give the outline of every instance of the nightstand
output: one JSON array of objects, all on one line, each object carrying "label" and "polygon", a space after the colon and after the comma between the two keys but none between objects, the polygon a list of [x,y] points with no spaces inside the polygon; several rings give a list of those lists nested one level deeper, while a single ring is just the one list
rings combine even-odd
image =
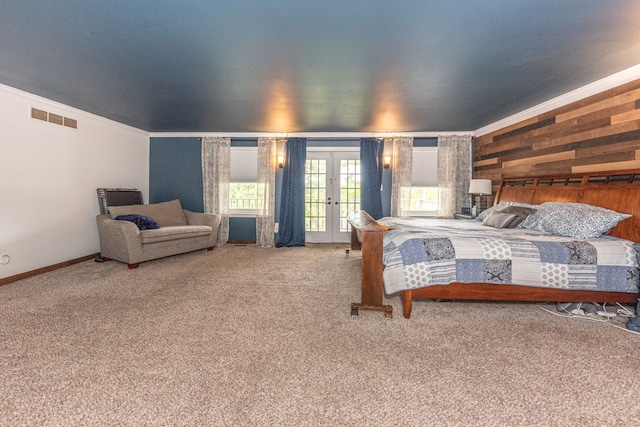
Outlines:
[{"label": "nightstand", "polygon": [[454,219],[465,219],[469,220],[474,219],[471,214],[454,213]]}]

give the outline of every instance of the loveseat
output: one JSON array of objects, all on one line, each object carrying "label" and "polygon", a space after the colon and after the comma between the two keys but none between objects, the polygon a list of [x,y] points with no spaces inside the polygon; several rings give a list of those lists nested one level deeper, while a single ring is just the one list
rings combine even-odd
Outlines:
[{"label": "loveseat", "polygon": [[[120,206],[108,206],[109,214],[100,214],[96,218],[99,235],[101,256],[105,260],[117,260],[128,264],[129,268],[137,268],[140,262],[202,249],[213,250],[216,244],[220,222],[220,215],[198,213],[183,209],[179,199],[160,203]],[[132,221],[130,217],[135,217],[144,221]],[[129,220],[115,220],[116,217],[124,217]],[[147,223],[151,223],[152,227],[143,227]]]}]

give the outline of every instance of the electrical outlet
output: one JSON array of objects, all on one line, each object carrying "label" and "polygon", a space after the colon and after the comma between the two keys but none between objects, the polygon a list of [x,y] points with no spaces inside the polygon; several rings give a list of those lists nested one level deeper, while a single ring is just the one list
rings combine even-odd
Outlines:
[{"label": "electrical outlet", "polygon": [[10,262],[10,258],[8,254],[6,249],[0,249],[0,265],[5,265],[9,263]]},{"label": "electrical outlet", "polygon": [[274,232],[277,233],[279,232],[279,223],[275,223],[274,228]]}]

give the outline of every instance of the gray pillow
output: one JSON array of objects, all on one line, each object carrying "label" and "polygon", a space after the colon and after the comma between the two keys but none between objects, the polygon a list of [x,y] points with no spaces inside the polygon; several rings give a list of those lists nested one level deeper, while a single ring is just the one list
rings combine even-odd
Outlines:
[{"label": "gray pillow", "polygon": [[621,221],[632,216],[592,205],[570,202],[545,202],[539,206],[537,210],[526,218],[520,225],[521,228],[546,232],[557,235],[584,239],[595,238],[607,233]]},{"label": "gray pillow", "polygon": [[516,214],[510,213],[497,212],[493,212],[483,220],[483,224],[489,226],[496,228],[507,228],[512,221],[517,218]]},{"label": "gray pillow", "polygon": [[502,202],[495,205],[481,212],[475,219],[479,221],[483,221],[490,215],[494,212],[502,211],[506,208],[512,206],[524,207],[535,208],[538,206],[536,205],[517,202],[509,202]]},{"label": "gray pillow", "polygon": [[524,221],[528,216],[536,211],[536,209],[528,207],[520,206],[509,206],[499,211],[502,213],[514,214],[515,216],[512,221],[507,224],[506,228],[514,228]]}]

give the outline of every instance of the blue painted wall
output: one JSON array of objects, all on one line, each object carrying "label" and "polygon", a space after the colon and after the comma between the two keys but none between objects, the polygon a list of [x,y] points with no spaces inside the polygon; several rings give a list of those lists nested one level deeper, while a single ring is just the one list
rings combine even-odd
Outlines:
[{"label": "blue painted wall", "polygon": [[154,203],[176,199],[180,199],[184,208],[197,212],[204,212],[202,194],[203,194],[201,160],[201,144],[198,138],[162,138],[152,137],[150,141],[149,192],[149,203]]},{"label": "blue painted wall", "polygon": [[437,138],[415,138],[413,142],[413,146],[416,147],[437,147]]},{"label": "blue painted wall", "polygon": [[[184,208],[198,212],[204,212],[202,196],[201,141],[195,137],[154,137],[150,139],[149,203],[154,203],[176,199],[180,199]],[[255,227],[255,218],[237,217],[231,217],[230,222],[229,240],[256,240]],[[391,196],[392,174],[390,169],[383,169],[382,185],[383,189],[382,193],[383,215],[389,217]],[[340,139],[316,141],[309,139],[308,147],[339,147],[352,146],[359,147],[359,140]],[[275,219],[279,218],[282,175],[282,170],[278,169],[276,175],[276,206]],[[416,138],[413,146],[437,146],[437,138]],[[232,146],[257,146],[257,139],[232,139]]]},{"label": "blue painted wall", "polygon": [[252,217],[230,217],[229,222],[229,240],[236,241],[256,241],[256,219]]}]

